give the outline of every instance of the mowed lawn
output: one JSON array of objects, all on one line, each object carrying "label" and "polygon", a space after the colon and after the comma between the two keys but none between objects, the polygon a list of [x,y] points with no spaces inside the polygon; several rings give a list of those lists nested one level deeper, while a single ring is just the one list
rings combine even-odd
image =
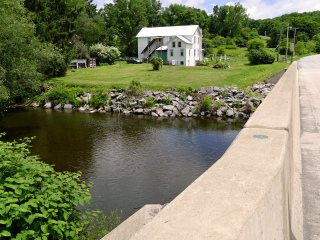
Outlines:
[{"label": "mowed lawn", "polygon": [[289,63],[277,62],[272,64],[262,65],[249,65],[249,62],[243,58],[229,60],[231,68],[227,69],[218,69],[212,68],[213,64],[210,62],[210,67],[191,67],[164,65],[161,71],[152,71],[152,64],[128,64],[125,62],[118,62],[114,65],[83,69],[78,69],[73,72],[68,70],[66,77],[54,78],[50,82],[72,85],[104,86],[108,88],[121,87],[127,87],[132,80],[138,80],[144,89],[165,89],[170,87],[195,88],[210,86],[225,86],[236,85],[243,88],[256,82],[262,81],[283,69],[288,67]]}]

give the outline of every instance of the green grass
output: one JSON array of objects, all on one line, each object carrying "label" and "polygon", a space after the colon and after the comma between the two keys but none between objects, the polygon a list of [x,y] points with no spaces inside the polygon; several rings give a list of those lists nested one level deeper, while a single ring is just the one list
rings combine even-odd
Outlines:
[{"label": "green grass", "polygon": [[152,64],[128,64],[125,62],[118,62],[114,65],[83,69],[79,69],[74,72],[68,71],[66,77],[54,78],[50,82],[79,86],[83,85],[88,86],[103,86],[109,88],[113,88],[128,87],[132,80],[139,81],[142,86],[142,90],[146,89],[161,90],[172,87],[181,88],[196,88],[210,86],[215,86],[238,85],[241,89],[256,82],[263,81],[267,78],[283,69],[288,67],[289,63],[276,62],[271,65],[250,65],[246,57],[244,56],[247,51],[243,49],[231,49],[226,52],[230,57],[230,64],[231,68],[227,69],[213,69],[212,67],[216,60],[210,63],[210,67],[194,67],[174,66],[164,65],[161,71],[152,71]]}]

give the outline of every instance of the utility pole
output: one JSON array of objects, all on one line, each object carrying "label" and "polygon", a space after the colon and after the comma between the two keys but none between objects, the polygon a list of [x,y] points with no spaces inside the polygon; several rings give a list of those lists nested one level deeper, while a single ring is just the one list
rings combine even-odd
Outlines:
[{"label": "utility pole", "polygon": [[279,43],[278,48],[277,62],[278,60],[279,62],[280,55],[280,51],[281,39],[283,30],[283,26],[281,26],[280,35]]},{"label": "utility pole", "polygon": [[286,46],[286,53],[285,62],[287,62],[287,58],[288,48],[288,42],[289,28],[289,23],[287,26],[287,33]]},{"label": "utility pole", "polygon": [[297,28],[294,28],[294,45],[296,42],[296,37],[295,39],[296,35],[296,32]]}]

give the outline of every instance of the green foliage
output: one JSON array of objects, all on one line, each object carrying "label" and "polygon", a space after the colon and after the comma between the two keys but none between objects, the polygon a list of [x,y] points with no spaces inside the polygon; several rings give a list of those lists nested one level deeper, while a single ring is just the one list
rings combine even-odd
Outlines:
[{"label": "green foliage", "polygon": [[260,64],[272,64],[275,60],[273,55],[268,53],[267,52],[263,50],[258,50],[254,49],[250,51],[249,54],[248,58],[250,62],[250,64],[255,64],[253,65]]},{"label": "green foliage", "polygon": [[88,103],[90,106],[91,107],[98,108],[104,106],[107,102],[108,98],[108,94],[103,91],[97,90],[99,91],[93,92],[92,96],[89,100]]},{"label": "green foliage", "polygon": [[69,88],[62,85],[55,85],[48,88],[50,89],[41,95],[38,100],[40,103],[44,103],[46,100],[53,101],[56,105],[60,103],[64,105],[67,101],[71,104],[72,104],[76,107],[78,107],[85,102],[82,102],[77,100],[77,93],[78,93],[83,96],[84,92],[83,88],[77,87],[73,87]]},{"label": "green foliage", "polygon": [[227,49],[236,49],[239,48],[235,45],[225,45],[224,47]]},{"label": "green foliage", "polygon": [[11,101],[19,101],[30,95],[40,91],[40,82],[43,78],[42,74],[37,72],[38,65],[37,58],[37,48],[40,44],[38,40],[35,36],[35,32],[31,21],[29,17],[27,17],[27,11],[24,9],[22,0],[1,0],[0,5],[0,86],[1,91],[0,98],[0,109],[5,109]]},{"label": "green foliage", "polygon": [[145,108],[153,108],[155,106],[156,102],[157,101],[153,98],[150,97],[146,98],[146,99],[143,105],[144,105]]},{"label": "green foliage", "polygon": [[182,101],[186,101],[187,99],[187,95],[183,94],[182,93],[179,97]]},{"label": "green foliage", "polygon": [[210,111],[212,108],[212,98],[207,96],[203,98],[201,102],[201,110],[204,111]]},{"label": "green foliage", "polygon": [[201,62],[197,62],[196,66],[208,66],[211,64],[209,62],[205,62],[199,61]]},{"label": "green foliage", "polygon": [[139,80],[132,80],[129,85],[129,89],[133,90],[137,90],[141,88],[141,84]]},{"label": "green foliage", "polygon": [[217,54],[222,55],[224,55],[226,52],[226,48],[223,46],[219,46],[218,49]]},{"label": "green foliage", "polygon": [[316,42],[312,41],[308,41],[306,44],[306,47],[307,53],[310,53],[314,51],[316,46]]},{"label": "green foliage", "polygon": [[153,57],[150,62],[153,66],[153,70],[160,70],[160,68],[162,64],[162,59],[159,57]]},{"label": "green foliage", "polygon": [[264,41],[262,39],[258,38],[253,38],[255,39],[252,39],[247,42],[247,46],[248,50],[249,51],[253,49],[257,49],[258,50],[263,48],[264,46]]},{"label": "green foliage", "polygon": [[302,54],[306,53],[305,43],[303,42],[297,42],[295,46],[295,50],[294,48],[296,54],[298,55],[302,55]]},{"label": "green foliage", "polygon": [[98,214],[94,216],[96,217],[90,217],[88,218],[89,222],[86,226],[86,229],[78,236],[79,240],[93,240],[100,239],[106,235],[119,225],[121,222],[121,217],[122,211],[120,211],[116,210],[109,215],[107,217],[106,215],[99,211],[93,211],[93,213]]},{"label": "green foliage", "polygon": [[104,63],[113,64],[116,58],[117,58],[120,56],[120,52],[116,47],[112,47],[106,46],[100,43],[98,43],[93,45],[92,45],[89,50],[90,52],[90,56],[93,57],[97,58],[98,62],[100,63]]},{"label": "green foliage", "polygon": [[45,43],[41,45],[40,45],[38,49],[38,56],[39,66],[37,70],[48,78],[65,75],[68,67],[68,63],[66,63],[65,59],[60,50],[49,43]]},{"label": "green foliage", "polygon": [[168,105],[172,104],[172,99],[168,96],[167,95],[163,97],[162,102],[164,104]]},{"label": "green foliage", "polygon": [[[76,239],[80,236],[86,235],[85,231],[87,227],[92,225],[92,221],[86,219],[94,219],[100,211],[96,212],[78,210],[79,205],[89,204],[91,198],[89,189],[92,185],[80,180],[81,173],[57,172],[49,165],[40,161],[38,157],[29,155],[29,147],[30,139],[26,138],[17,142],[4,142],[0,141],[0,239]],[[116,226],[119,222],[116,217],[110,217],[116,221],[110,221],[112,227]],[[111,230],[106,228],[107,231]]]},{"label": "green foliage", "polygon": [[216,101],[214,105],[214,109],[216,110],[220,108],[221,106],[222,108],[223,102],[219,101]]},{"label": "green foliage", "polygon": [[235,99],[235,101],[234,99],[232,103],[233,107],[238,108],[238,109],[242,107],[242,101],[238,99]]}]

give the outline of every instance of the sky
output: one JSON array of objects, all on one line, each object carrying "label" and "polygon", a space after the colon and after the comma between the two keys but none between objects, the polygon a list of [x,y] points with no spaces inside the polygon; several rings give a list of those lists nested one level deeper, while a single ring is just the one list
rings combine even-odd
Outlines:
[{"label": "sky", "polygon": [[[313,11],[320,10],[320,0],[238,0],[234,1],[226,0],[161,0],[162,6],[167,7],[171,4],[182,4],[191,7],[199,8],[204,10],[208,13],[212,13],[213,6],[216,5],[220,6],[227,5],[233,5],[238,2],[239,2],[246,8],[250,18],[254,19],[258,19],[273,18],[287,13],[296,12],[309,12]],[[112,0],[95,0],[93,1],[100,9],[106,3],[112,3]]]}]

